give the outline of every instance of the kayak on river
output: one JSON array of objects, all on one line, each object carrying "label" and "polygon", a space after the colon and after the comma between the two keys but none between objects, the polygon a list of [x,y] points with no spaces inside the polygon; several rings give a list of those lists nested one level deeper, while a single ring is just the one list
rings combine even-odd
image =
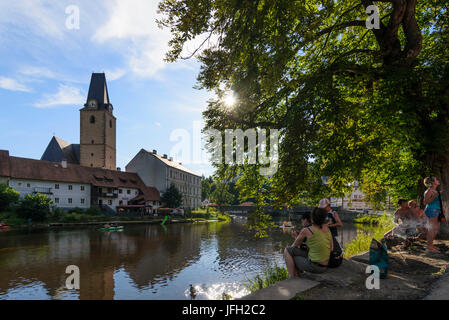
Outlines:
[{"label": "kayak on river", "polygon": [[104,227],[99,229],[101,231],[114,231],[123,230],[124,228],[124,226],[110,225],[106,224],[108,225],[104,225]]}]

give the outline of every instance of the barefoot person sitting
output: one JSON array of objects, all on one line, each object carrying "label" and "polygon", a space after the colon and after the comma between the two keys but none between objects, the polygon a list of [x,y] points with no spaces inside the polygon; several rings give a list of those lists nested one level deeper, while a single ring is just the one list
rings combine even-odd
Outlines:
[{"label": "barefoot person sitting", "polygon": [[[312,226],[303,228],[295,240],[291,247],[285,248],[284,255],[288,272],[290,277],[294,277],[296,273],[295,266],[300,272],[305,271],[315,273],[322,273],[327,270],[330,254],[333,248],[333,242],[331,233],[326,223],[327,217],[327,213],[324,209],[316,208],[311,213]],[[305,250],[297,250],[293,248],[299,248],[305,239],[307,239],[307,246],[309,250],[305,254]]]},{"label": "barefoot person sitting", "polygon": [[414,220],[415,218],[416,222],[416,226],[418,229],[421,235],[420,237],[425,237],[427,233],[427,218],[425,214],[423,209],[420,208],[415,200],[410,200],[408,203],[409,208],[412,210],[412,215]]},{"label": "barefoot person sitting", "polygon": [[418,235],[416,231],[417,229],[418,221],[416,217],[416,212],[409,207],[407,200],[403,199],[399,199],[398,202],[399,207],[396,211],[394,215],[394,220],[396,227],[389,231],[383,236],[386,238],[391,238],[393,237],[406,238]]}]

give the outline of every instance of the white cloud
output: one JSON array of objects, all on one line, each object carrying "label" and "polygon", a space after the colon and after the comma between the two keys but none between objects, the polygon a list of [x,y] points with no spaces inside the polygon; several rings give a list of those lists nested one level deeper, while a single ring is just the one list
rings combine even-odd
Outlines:
[{"label": "white cloud", "polygon": [[155,125],[159,127],[161,126],[161,123],[160,122],[156,122]]},{"label": "white cloud", "polygon": [[121,49],[127,47],[128,49],[125,54],[130,70],[139,76],[144,77],[151,77],[155,76],[157,72],[164,68],[166,64],[163,60],[168,49],[167,43],[170,37],[170,30],[163,30],[159,29],[156,22],[158,1],[138,0],[116,0],[109,3],[109,18],[106,24],[99,28],[94,35],[92,39],[101,44],[109,41],[115,44],[120,45]]},{"label": "white cloud", "polygon": [[8,78],[0,76],[0,88],[7,90],[14,91],[31,92],[32,90],[24,85],[20,83],[16,80],[11,78]]},{"label": "white cloud", "polygon": [[58,77],[55,73],[48,69],[41,67],[37,67],[30,66],[26,67],[22,67],[19,71],[19,73],[20,73],[27,76],[37,77],[44,78],[57,79]]},{"label": "white cloud", "polygon": [[125,69],[119,68],[120,69],[110,70],[105,70],[106,78],[108,81],[112,81],[117,80],[124,76],[127,72]]},{"label": "white cloud", "polygon": [[57,92],[53,94],[44,94],[43,99],[33,106],[40,108],[45,108],[58,106],[63,105],[83,105],[85,97],[81,92],[79,88],[62,84],[60,84]]},{"label": "white cloud", "polygon": [[[13,1],[1,1],[0,6],[0,24],[5,28],[7,28],[9,24],[14,25],[18,23],[22,26],[26,26],[27,31],[39,35],[43,37],[48,36],[59,38],[63,38],[64,29],[64,25],[66,17],[65,12],[65,6],[61,3],[51,2],[47,0],[35,0],[31,1],[21,0],[17,0]],[[5,32],[1,27],[0,31]]]}]

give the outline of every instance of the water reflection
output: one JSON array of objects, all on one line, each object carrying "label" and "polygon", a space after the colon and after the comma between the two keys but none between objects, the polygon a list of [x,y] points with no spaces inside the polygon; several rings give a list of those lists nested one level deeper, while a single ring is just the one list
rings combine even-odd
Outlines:
[{"label": "water reflection", "polygon": [[[260,272],[265,266],[275,263],[283,266],[282,249],[293,241],[290,235],[279,230],[274,230],[268,238],[257,239],[240,223],[223,224],[219,223],[199,224],[178,224],[170,225],[165,228],[155,225],[126,226],[122,232],[100,232],[93,228],[69,230],[65,229],[24,231],[12,231],[0,234],[0,299],[190,299],[190,284],[195,289],[196,299],[221,299],[223,291],[235,298],[248,294],[242,283]],[[79,291],[65,289],[66,267],[73,264],[79,266],[81,274]],[[346,226],[341,235],[342,243],[356,235],[356,228]]]}]

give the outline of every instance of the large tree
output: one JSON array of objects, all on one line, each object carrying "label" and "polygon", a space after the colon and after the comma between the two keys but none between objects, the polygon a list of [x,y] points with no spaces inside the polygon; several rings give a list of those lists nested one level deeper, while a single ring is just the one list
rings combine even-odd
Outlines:
[{"label": "large tree", "polygon": [[[444,206],[449,213],[449,17],[447,0],[300,0],[164,0],[158,5],[163,16],[160,25],[171,29],[173,37],[169,43],[171,48],[167,55],[167,61],[197,57],[202,64],[198,79],[198,88],[216,91],[217,99],[210,101],[205,113],[206,129],[249,128],[279,129],[281,134],[279,150],[279,170],[270,178],[271,194],[280,204],[297,202],[301,196],[314,190],[343,193],[354,179],[360,181],[363,189],[371,199],[382,198],[387,190],[394,195],[413,197],[422,195],[422,178],[432,173],[441,177],[444,194]],[[377,4],[380,15],[379,29],[366,28],[367,8]],[[186,56],[183,52],[186,42],[199,37],[203,40],[195,51]],[[232,109],[226,106],[222,98],[227,90],[234,91],[238,99]],[[241,174],[241,169],[222,163],[217,165],[218,172]],[[329,176],[329,184],[322,187],[320,176]]]},{"label": "large tree", "polygon": [[167,207],[172,208],[176,208],[180,207],[183,203],[183,198],[182,194],[174,184],[171,184],[169,188],[167,188],[166,192],[164,192],[161,198],[162,201]]}]

